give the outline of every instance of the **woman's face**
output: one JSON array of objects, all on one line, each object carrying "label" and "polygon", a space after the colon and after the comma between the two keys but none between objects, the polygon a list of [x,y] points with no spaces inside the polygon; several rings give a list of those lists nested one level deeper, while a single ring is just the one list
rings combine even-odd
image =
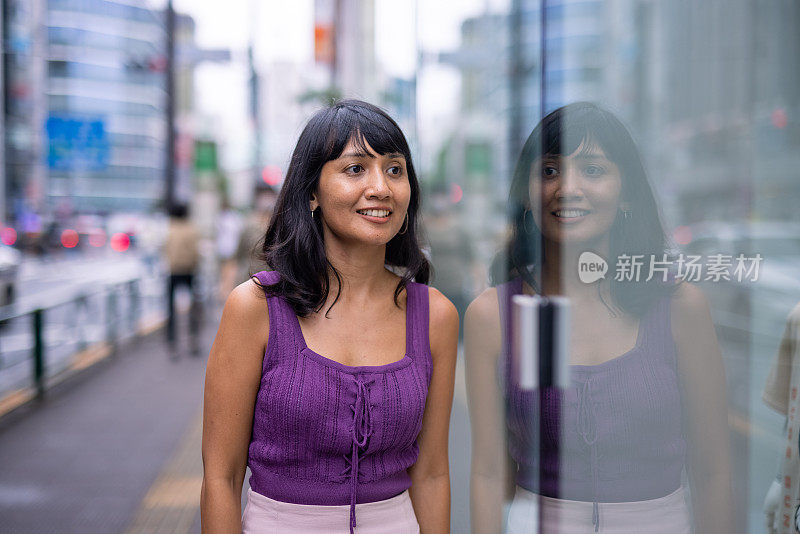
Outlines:
[{"label": "woman's face", "polygon": [[402,154],[376,154],[366,142],[367,153],[351,140],[337,159],[326,162],[322,169],[318,187],[310,203],[310,209],[321,208],[313,216],[321,217],[325,241],[330,244],[332,239],[345,243],[356,243],[374,245],[386,245],[403,227],[411,195],[411,190],[405,158]]},{"label": "woman's face", "polygon": [[600,146],[582,144],[569,156],[546,156],[535,161],[532,170],[529,191],[531,200],[540,199],[542,208],[533,210],[534,219],[545,239],[564,244],[574,245],[594,243],[606,237],[620,209],[626,207],[621,201],[622,180],[619,167],[607,158]]}]

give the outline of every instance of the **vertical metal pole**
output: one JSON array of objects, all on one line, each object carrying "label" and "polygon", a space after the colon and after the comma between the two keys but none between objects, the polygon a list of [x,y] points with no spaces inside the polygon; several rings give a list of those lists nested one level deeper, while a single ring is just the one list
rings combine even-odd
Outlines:
[{"label": "vertical metal pole", "polygon": [[165,183],[165,191],[164,204],[166,212],[169,213],[175,204],[175,36],[176,19],[172,0],[168,0],[166,8],[165,26],[166,32],[166,66],[165,79],[166,101],[166,122],[167,134],[166,138]]},{"label": "vertical metal pole", "polygon": [[5,222],[8,220],[7,215],[7,186],[6,182],[7,178],[6,163],[6,103],[10,96],[10,92],[8,80],[9,59],[7,50],[9,50],[8,43],[8,26],[6,22],[8,6],[7,5],[8,0],[2,0],[0,3],[0,43],[2,43],[2,66],[0,69],[0,87],[2,87],[3,96],[0,100],[0,221]]},{"label": "vertical metal pole", "polygon": [[44,343],[44,309],[36,309],[33,313],[34,367],[34,384],[36,391],[37,398],[40,400],[44,398],[45,390],[45,365],[44,358],[45,354]]},{"label": "vertical metal pole", "polygon": [[340,56],[339,52],[340,34],[341,34],[340,29],[342,21],[342,0],[333,0],[334,4],[333,25],[333,52],[330,71],[330,86],[332,90],[339,85],[339,69],[340,65],[339,56]]},{"label": "vertical metal pole", "polygon": [[106,315],[106,340],[110,347],[112,356],[116,352],[117,340],[117,310],[116,287],[112,286],[107,296]]},{"label": "vertical metal pole", "polygon": [[509,128],[509,141],[508,146],[510,153],[509,161],[513,162],[518,159],[523,137],[522,90],[524,71],[524,56],[522,48],[522,25],[523,13],[522,0],[512,0],[511,12],[509,19],[511,44],[510,51],[510,105]]},{"label": "vertical metal pole", "polygon": [[129,311],[129,320],[131,333],[134,337],[138,337],[139,331],[140,310],[139,287],[139,279],[134,279],[129,282],[129,294],[130,298]]},{"label": "vertical metal pole", "polygon": [[[561,297],[549,297],[542,300],[539,309],[538,325],[539,379],[539,411],[538,418],[540,423],[545,420],[545,411],[551,411],[547,414],[551,427],[547,437],[540,429],[539,434],[539,455],[548,445],[556,461],[555,472],[557,477],[550,487],[551,492],[547,497],[560,498],[560,449],[563,393],[569,383],[569,370],[568,366],[569,350],[570,312],[568,299]],[[545,474],[541,460],[538,473],[539,503],[538,509],[539,519],[539,532],[543,532],[543,493]],[[547,444],[547,440],[553,440],[553,444]]]},{"label": "vertical metal pole", "polygon": [[253,164],[253,185],[260,181],[262,166],[262,129],[260,107],[260,95],[261,87],[259,76],[255,66],[253,44],[252,39],[248,47],[249,87],[249,110],[254,129]]},{"label": "vertical metal pole", "polygon": [[513,305],[512,327],[513,339],[511,340],[513,345],[512,356],[514,363],[513,369],[520,388],[525,391],[533,391],[539,387],[538,317],[539,308],[542,299],[538,296],[514,295],[512,299]]},{"label": "vertical metal pole", "polygon": [[548,56],[547,41],[548,19],[547,15],[548,7],[548,0],[541,0],[540,31],[540,117],[543,118],[547,112],[546,98],[547,94],[547,72]]},{"label": "vertical metal pole", "polygon": [[81,295],[76,298],[75,303],[76,308],[75,313],[75,317],[79,325],[77,325],[79,338],[78,345],[79,350],[82,351],[86,349],[88,345],[87,335],[88,311],[88,297],[85,295]]}]

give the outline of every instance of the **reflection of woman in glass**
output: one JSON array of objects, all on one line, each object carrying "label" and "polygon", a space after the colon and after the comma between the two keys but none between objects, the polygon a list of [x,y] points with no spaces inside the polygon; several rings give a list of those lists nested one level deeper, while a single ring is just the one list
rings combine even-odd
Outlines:
[{"label": "reflection of woman in glass", "polygon": [[[426,286],[429,267],[417,243],[420,194],[407,142],[397,124],[380,109],[360,101],[343,101],[314,114],[300,136],[262,248],[270,271],[261,271],[233,291],[227,301],[207,366],[203,434],[204,474],[201,505],[204,532],[357,533],[449,533],[450,499],[447,442],[458,333],[457,310],[441,293]],[[240,516],[240,497],[246,465],[252,472],[247,508]]]},{"label": "reflection of woman in glass", "polygon": [[[691,522],[681,483],[684,466],[690,476],[695,525],[700,533],[732,532],[724,372],[709,311],[701,291],[688,283],[665,282],[658,269],[649,282],[650,253],[661,261],[667,243],[637,149],[623,125],[611,114],[591,104],[579,103],[563,107],[546,116],[527,140],[515,171],[509,197],[513,226],[507,254],[493,265],[494,286],[472,302],[465,319],[467,372],[473,435],[472,503],[474,533],[498,532],[503,522],[502,504],[513,486],[514,499],[507,517],[508,532],[531,531],[537,520],[537,492],[542,493],[543,532],[689,533]],[[573,326],[570,335],[570,387],[560,394],[546,395],[541,430],[545,439],[541,450],[536,433],[539,391],[522,391],[514,380],[508,346],[512,294],[564,295],[570,299]],[[589,250],[609,261],[609,275],[587,284],[578,279],[578,257]],[[639,280],[614,279],[617,257],[644,255]],[[561,428],[561,444],[555,444],[552,435],[555,423]],[[541,489],[538,481],[540,465],[544,474]]]}]

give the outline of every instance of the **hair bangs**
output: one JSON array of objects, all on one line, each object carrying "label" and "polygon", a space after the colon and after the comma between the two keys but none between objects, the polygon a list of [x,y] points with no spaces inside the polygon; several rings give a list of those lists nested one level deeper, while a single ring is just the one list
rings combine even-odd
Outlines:
[{"label": "hair bangs", "polygon": [[338,108],[336,112],[336,116],[331,127],[326,148],[326,155],[328,160],[336,159],[341,156],[348,143],[352,142],[357,148],[367,154],[371,152],[381,155],[393,153],[399,153],[408,159],[410,155],[408,146],[402,133],[396,125],[381,114],[375,113],[368,109]]},{"label": "hair bangs", "polygon": [[610,136],[603,136],[602,133],[604,129],[602,124],[591,124],[593,117],[576,116],[579,114],[571,113],[559,118],[552,127],[544,130],[542,138],[542,145],[539,149],[544,156],[567,156],[577,153],[576,155],[587,155],[596,147],[602,148],[604,152],[608,151],[608,139],[601,139],[605,137],[614,138]]}]

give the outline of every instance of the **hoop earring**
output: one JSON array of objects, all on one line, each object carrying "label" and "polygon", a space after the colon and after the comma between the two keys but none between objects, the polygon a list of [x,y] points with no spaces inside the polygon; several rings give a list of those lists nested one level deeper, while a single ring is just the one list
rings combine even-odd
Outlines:
[{"label": "hoop earring", "polygon": [[315,217],[314,216],[315,209],[314,211],[313,209],[309,211],[311,211],[311,217],[313,221]]},{"label": "hoop earring", "polygon": [[[535,222],[533,219],[533,215],[531,210],[525,210],[523,216],[523,229],[526,234],[530,234],[533,233],[535,226]],[[530,225],[528,222],[528,215],[530,215]]]},{"label": "hoop earring", "polygon": [[404,223],[404,227],[401,227],[401,231],[398,232],[398,234],[402,234],[401,235],[406,233],[408,229],[408,213],[406,213],[405,216]]}]

